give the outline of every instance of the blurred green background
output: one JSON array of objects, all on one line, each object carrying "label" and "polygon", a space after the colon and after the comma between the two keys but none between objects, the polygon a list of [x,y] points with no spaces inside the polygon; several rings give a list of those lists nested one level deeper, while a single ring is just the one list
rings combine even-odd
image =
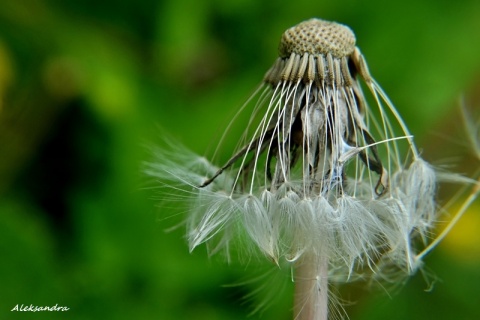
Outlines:
[{"label": "blurred green background", "polygon": [[[285,29],[313,16],[348,24],[356,33],[357,43],[368,60],[371,72],[397,106],[410,127],[427,161],[470,175],[479,166],[468,147],[459,115],[459,98],[463,93],[470,107],[480,109],[480,1],[414,0],[392,1],[295,1],[285,2],[242,0],[113,1],[3,0],[0,6],[0,255],[0,319],[246,319],[253,307],[242,299],[263,283],[227,286],[256,276],[250,270],[235,263],[229,266],[219,258],[208,258],[203,247],[189,255],[182,228],[164,232],[183,218],[157,206],[159,196],[141,172],[141,162],[151,159],[144,145],[159,143],[166,133],[201,155],[211,151],[234,111],[248,98],[276,57],[279,38]],[[362,283],[342,290],[344,299],[354,302],[345,307],[352,319],[480,319],[480,209],[476,203],[453,232],[426,261],[430,279],[437,279],[432,291],[419,273],[399,290],[366,289]],[[286,287],[274,305],[249,319],[291,319],[292,286],[285,277]],[[67,313],[10,313],[15,304],[69,306]],[[453,189],[441,187],[439,200],[450,197]],[[227,137],[227,146],[234,147],[237,137]]]}]

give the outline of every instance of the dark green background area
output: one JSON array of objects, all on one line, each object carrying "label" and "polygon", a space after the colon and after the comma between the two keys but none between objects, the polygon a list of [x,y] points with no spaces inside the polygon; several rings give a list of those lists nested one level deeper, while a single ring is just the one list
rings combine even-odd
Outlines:
[{"label": "dark green background area", "polygon": [[[276,57],[279,38],[285,29],[314,16],[350,25],[373,74],[403,115],[426,159],[437,165],[461,164],[447,167],[467,174],[479,166],[470,155],[458,113],[459,97],[464,93],[470,106],[480,109],[480,1],[462,1],[303,1],[280,2],[245,0],[107,1],[5,0],[0,7],[0,319],[245,319],[254,307],[243,299],[266,282],[247,281],[259,275],[250,269],[268,268],[268,262],[252,261],[248,269],[237,263],[228,266],[220,257],[209,259],[203,246],[189,254],[182,227],[164,232],[182,221],[183,216],[158,206],[161,196],[141,171],[141,162],[151,159],[145,145],[160,143],[163,135],[169,135],[199,154],[210,154],[229,119],[255,89]],[[400,288],[366,289],[361,283],[342,289],[343,298],[354,302],[346,307],[351,319],[480,319],[480,258],[477,251],[461,260],[453,247],[441,247],[426,259],[429,278],[438,280],[431,292],[419,273]],[[286,284],[271,307],[249,319],[291,319],[292,285],[286,272],[279,281]],[[67,313],[10,313],[15,304],[50,306],[57,304],[71,308]],[[238,137],[228,135],[225,148],[233,148]],[[447,198],[452,191],[442,188],[439,196]],[[270,281],[266,287],[283,286]],[[230,285],[245,282],[243,286]]]}]

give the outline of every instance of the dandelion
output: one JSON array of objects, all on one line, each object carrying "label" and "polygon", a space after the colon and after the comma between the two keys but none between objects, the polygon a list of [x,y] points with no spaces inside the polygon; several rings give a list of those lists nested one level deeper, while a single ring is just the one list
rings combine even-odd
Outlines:
[{"label": "dandelion", "polygon": [[[420,157],[407,128],[396,109],[370,74],[365,60],[355,43],[355,36],[347,26],[318,19],[311,19],[288,29],[281,38],[279,57],[265,75],[263,82],[250,101],[255,101],[251,117],[239,148],[223,166],[219,167],[185,149],[158,150],[158,161],[148,165],[147,173],[158,178],[175,193],[175,198],[188,203],[187,235],[191,251],[205,242],[211,254],[224,251],[229,258],[233,243],[240,243],[254,249],[280,265],[286,262],[293,267],[295,286],[295,319],[327,319],[329,307],[333,313],[335,306],[329,304],[329,285],[363,279],[369,274],[382,279],[411,275],[420,265],[418,244],[426,244],[436,217],[435,201],[436,179],[434,169]],[[367,88],[369,104],[361,88]]]}]

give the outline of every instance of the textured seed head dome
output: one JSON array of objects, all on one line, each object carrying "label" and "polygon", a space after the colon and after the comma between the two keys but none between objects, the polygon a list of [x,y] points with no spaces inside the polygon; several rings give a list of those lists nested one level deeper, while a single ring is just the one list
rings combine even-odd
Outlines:
[{"label": "textured seed head dome", "polygon": [[355,46],[355,36],[350,28],[344,25],[333,22],[317,19],[311,19],[295,26],[285,31],[282,37],[279,49],[280,53],[280,57],[284,58],[289,57],[292,52],[301,56],[306,53],[316,56],[331,53],[333,57],[340,58],[348,56],[353,53]]}]

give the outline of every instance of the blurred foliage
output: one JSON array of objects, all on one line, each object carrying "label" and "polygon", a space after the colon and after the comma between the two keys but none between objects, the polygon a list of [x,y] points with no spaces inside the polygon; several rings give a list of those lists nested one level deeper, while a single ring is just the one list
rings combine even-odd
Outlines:
[{"label": "blurred foliage", "polygon": [[[170,232],[164,230],[180,223],[183,218],[157,206],[156,193],[141,174],[141,162],[150,159],[143,145],[160,141],[166,132],[199,154],[210,150],[236,108],[244,102],[275,59],[280,34],[288,27],[314,16],[351,25],[374,76],[394,101],[417,138],[427,160],[439,165],[460,164],[452,169],[470,174],[478,165],[468,151],[457,108],[459,95],[466,92],[469,104],[480,109],[480,41],[480,2],[476,0],[376,1],[299,1],[285,2],[242,0],[111,1],[3,0],[0,9],[0,215],[0,318],[99,319],[245,319],[252,308],[241,301],[258,285],[251,281],[242,286],[225,286],[255,275],[237,264],[229,266],[218,258],[208,259],[204,249],[189,255],[181,227]],[[388,293],[365,289],[360,283],[345,291],[343,298],[355,302],[346,308],[352,319],[480,319],[479,205],[475,205],[452,235],[426,260],[430,277],[438,280],[432,291],[424,292],[429,286],[419,273],[402,288]],[[291,319],[291,283],[286,288],[272,307],[250,318]],[[16,304],[61,305],[71,308],[67,313],[34,314],[9,312]],[[447,198],[453,190],[441,188],[441,197]],[[233,149],[236,137],[227,141]]]}]

